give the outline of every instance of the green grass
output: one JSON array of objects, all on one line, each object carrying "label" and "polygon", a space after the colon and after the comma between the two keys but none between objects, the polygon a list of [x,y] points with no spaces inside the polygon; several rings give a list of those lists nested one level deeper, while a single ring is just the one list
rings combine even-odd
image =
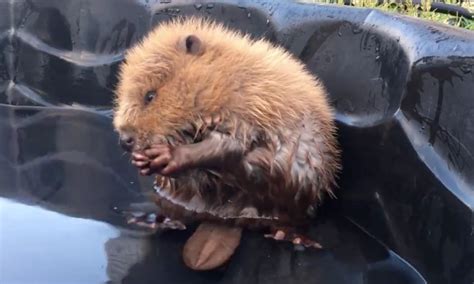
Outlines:
[{"label": "green grass", "polygon": [[[391,4],[387,1],[383,5],[376,6],[377,0],[353,0],[354,5],[357,7],[362,7],[378,9],[393,13],[397,13],[441,23],[447,24],[458,27],[468,29],[474,31],[474,20],[472,20],[461,17],[438,13],[430,11],[431,1],[422,1],[423,5],[414,5],[407,0],[406,9],[402,9],[400,5]],[[332,1],[328,0],[299,0],[303,2],[322,3],[328,3],[332,2],[335,4],[343,5],[343,0]],[[474,1],[468,0],[462,6],[473,12],[474,10]],[[454,1],[445,1],[445,3],[454,3]]]}]

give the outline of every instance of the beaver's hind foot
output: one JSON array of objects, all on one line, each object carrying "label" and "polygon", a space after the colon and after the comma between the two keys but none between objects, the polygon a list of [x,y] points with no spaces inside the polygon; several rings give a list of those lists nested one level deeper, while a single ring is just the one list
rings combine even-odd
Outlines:
[{"label": "beaver's hind foot", "polygon": [[271,229],[269,234],[264,235],[265,238],[271,238],[278,241],[287,241],[291,242],[296,246],[306,248],[311,248],[320,249],[323,247],[319,243],[313,240],[306,235],[299,232],[296,228],[288,227],[275,227]]}]

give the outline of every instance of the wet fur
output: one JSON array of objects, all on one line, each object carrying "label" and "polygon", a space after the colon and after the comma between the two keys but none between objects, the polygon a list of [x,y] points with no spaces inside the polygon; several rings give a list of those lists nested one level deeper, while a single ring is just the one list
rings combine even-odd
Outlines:
[{"label": "wet fur", "polygon": [[[340,167],[332,110],[328,103],[325,89],[318,80],[305,69],[304,65],[283,49],[275,46],[264,40],[252,40],[247,36],[227,29],[222,25],[196,18],[180,19],[160,25],[127,53],[125,63],[121,66],[115,108],[114,125],[118,131],[134,131],[138,138],[138,150],[154,144],[167,143],[177,146],[215,139],[217,151],[226,147],[236,152],[236,159],[223,161],[222,167],[214,169],[192,169],[175,178],[159,177],[156,201],[166,215],[183,220],[211,220],[250,226],[263,226],[275,224],[290,225],[304,224],[316,205],[335,188],[335,176]],[[185,41],[190,34],[200,39],[202,45],[199,54],[186,53]],[[148,105],[144,105],[144,96],[149,90],[157,91],[157,97]]]}]

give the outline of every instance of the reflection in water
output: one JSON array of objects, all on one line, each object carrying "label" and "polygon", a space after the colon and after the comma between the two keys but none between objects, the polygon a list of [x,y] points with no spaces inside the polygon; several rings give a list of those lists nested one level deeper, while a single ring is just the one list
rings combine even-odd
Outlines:
[{"label": "reflection in water", "polygon": [[135,263],[141,260],[146,250],[146,243],[144,239],[122,236],[119,230],[108,224],[93,220],[69,217],[58,213],[45,210],[39,207],[25,205],[0,198],[0,283],[103,283],[109,280],[113,282],[119,281],[126,275],[129,268]]},{"label": "reflection in water", "polygon": [[82,283],[228,283],[373,283],[427,283],[410,265],[344,220],[325,221],[316,226],[314,232],[326,249],[301,251],[295,250],[291,245],[274,242],[265,239],[258,233],[246,233],[236,254],[225,268],[214,272],[199,273],[191,271],[182,264],[181,255],[182,246],[190,232],[170,232],[150,237],[149,233],[118,228],[100,221],[71,217],[37,207],[14,202],[0,197],[0,283]]},{"label": "reflection in water", "polygon": [[114,239],[110,239],[104,244],[108,259],[108,264],[106,270],[111,283],[118,283],[124,279],[128,274],[132,266],[141,261],[142,261],[151,249],[149,241],[140,236],[122,235]]},{"label": "reflection in water", "polygon": [[[217,271],[198,273],[188,269],[182,264],[181,249],[191,232],[170,232],[150,236],[126,224],[124,218],[113,209],[152,212],[156,209],[148,203],[146,196],[151,191],[152,179],[139,179],[137,173],[119,147],[109,118],[96,114],[79,110],[52,108],[11,107],[0,105],[0,196],[10,199],[0,199],[0,283],[15,284],[45,283],[49,284],[138,283],[267,283],[271,284],[330,283],[370,284],[381,283],[426,283],[416,270],[348,220],[339,216],[337,208],[323,207],[314,226],[314,236],[326,249],[299,251],[295,250],[292,245],[274,242],[263,238],[262,234],[245,232],[240,246],[228,265]],[[40,204],[41,208],[11,201],[11,199],[31,204]]]}]

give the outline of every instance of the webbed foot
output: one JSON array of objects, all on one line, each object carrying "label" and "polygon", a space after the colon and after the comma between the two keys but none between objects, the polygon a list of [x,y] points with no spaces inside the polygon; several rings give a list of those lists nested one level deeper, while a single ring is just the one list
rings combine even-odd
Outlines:
[{"label": "webbed foot", "polygon": [[302,246],[305,248],[309,248],[322,249],[322,245],[313,240],[309,237],[305,235],[298,232],[295,228],[283,227],[273,228],[269,234],[264,235],[265,238],[271,238],[278,241],[283,241],[292,242],[296,246]]}]

